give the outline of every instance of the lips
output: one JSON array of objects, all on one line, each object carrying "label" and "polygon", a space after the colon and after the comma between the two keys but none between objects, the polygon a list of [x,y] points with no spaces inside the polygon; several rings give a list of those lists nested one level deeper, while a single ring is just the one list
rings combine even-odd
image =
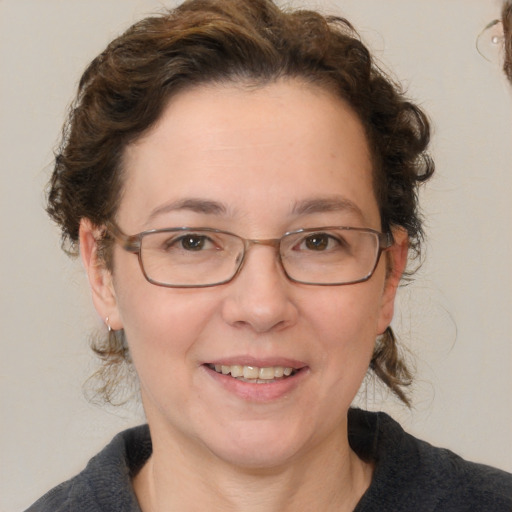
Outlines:
[{"label": "lips", "polygon": [[272,381],[285,379],[295,374],[298,370],[297,368],[286,366],[266,366],[262,367],[251,365],[233,365],[209,364],[208,367],[216,372],[224,375],[228,375],[240,381],[254,383],[268,383]]},{"label": "lips", "polygon": [[310,368],[305,362],[285,357],[278,357],[256,358],[246,355],[241,355],[222,358],[203,363],[202,366],[213,380],[214,386],[207,388],[213,390],[219,389],[246,402],[264,404],[291,399],[294,392],[301,387],[308,377]]}]

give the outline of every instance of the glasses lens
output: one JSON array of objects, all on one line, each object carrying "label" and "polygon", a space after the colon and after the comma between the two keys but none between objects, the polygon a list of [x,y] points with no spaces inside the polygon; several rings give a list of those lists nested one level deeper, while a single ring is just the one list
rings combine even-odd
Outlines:
[{"label": "glasses lens", "polygon": [[291,279],[304,283],[317,284],[346,284],[367,279],[371,276],[377,262],[379,254],[379,241],[378,234],[370,231],[338,228],[321,230],[307,231],[289,234],[283,238],[281,246],[281,256],[284,268]]},{"label": "glasses lens", "polygon": [[174,229],[145,233],[142,238],[140,256],[145,275],[151,282],[162,285],[182,287],[192,286],[209,286],[230,280],[235,273],[244,250],[243,240],[234,235],[213,230],[196,230]]}]

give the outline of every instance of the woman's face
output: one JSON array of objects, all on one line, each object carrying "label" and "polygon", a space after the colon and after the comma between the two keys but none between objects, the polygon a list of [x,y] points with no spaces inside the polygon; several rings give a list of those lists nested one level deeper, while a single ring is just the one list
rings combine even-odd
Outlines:
[{"label": "woman's face", "polygon": [[[241,271],[231,283],[207,288],[164,288],[149,283],[143,276],[136,256],[115,246],[113,276],[105,272],[92,278],[96,307],[115,329],[124,329],[140,381],[143,403],[153,434],[178,442],[182,450],[191,450],[240,465],[254,467],[276,466],[307,454],[309,450],[346,435],[346,414],[367,370],[377,335],[383,332],[391,318],[398,273],[386,279],[386,258],[382,258],[370,281],[346,286],[318,286],[293,283],[285,277],[272,246],[252,246]],[[293,81],[283,81],[253,89],[230,85],[204,86],[180,93],[170,102],[158,123],[143,137],[127,149],[124,159],[126,182],[116,222],[125,233],[134,234],[148,229],[187,226],[218,228],[252,239],[276,238],[293,229],[340,225],[380,229],[380,216],[372,185],[372,165],[362,125],[348,105],[320,89]],[[248,382],[215,372],[214,365],[268,368],[282,367],[300,370],[294,375],[261,383]],[[390,254],[401,265],[405,252],[395,245]],[[87,226],[82,226],[82,245],[87,247]]]}]

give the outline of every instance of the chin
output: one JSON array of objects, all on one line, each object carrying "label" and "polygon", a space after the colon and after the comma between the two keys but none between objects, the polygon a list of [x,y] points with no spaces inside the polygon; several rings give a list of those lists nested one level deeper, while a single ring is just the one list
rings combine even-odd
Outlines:
[{"label": "chin", "polygon": [[277,426],[273,421],[268,424],[256,421],[254,425],[246,425],[239,430],[227,429],[220,433],[220,439],[211,439],[210,450],[217,457],[239,468],[250,470],[261,470],[275,468],[287,464],[301,453],[306,450],[309,440],[308,436],[303,435],[297,436],[292,429],[286,428],[282,425]]},{"label": "chin", "polygon": [[262,471],[276,469],[289,464],[297,454],[297,450],[293,449],[288,449],[282,446],[283,442],[281,440],[281,446],[270,447],[267,443],[263,446],[253,446],[244,448],[240,447],[240,450],[231,448],[216,454],[220,458],[229,464],[239,469],[247,471]]}]

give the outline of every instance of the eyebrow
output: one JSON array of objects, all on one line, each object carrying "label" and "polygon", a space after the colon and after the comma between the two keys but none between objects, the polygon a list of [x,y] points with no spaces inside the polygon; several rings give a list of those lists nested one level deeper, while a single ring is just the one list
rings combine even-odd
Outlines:
[{"label": "eyebrow", "polygon": [[198,213],[214,215],[226,215],[226,209],[224,205],[218,202],[210,200],[195,198],[187,198],[163,204],[152,210],[148,217],[148,221],[151,220],[160,215],[174,211],[183,210],[189,210]]},{"label": "eyebrow", "polygon": [[[303,200],[295,203],[290,214],[297,216],[328,212],[347,211],[354,213],[364,219],[363,212],[354,202],[346,198],[338,196],[332,197],[322,197]],[[187,210],[202,214],[222,216],[227,214],[227,210],[224,204],[211,200],[196,198],[186,198],[164,204],[155,208],[148,216],[148,221],[152,220],[157,216],[174,211]]]},{"label": "eyebrow", "polygon": [[347,211],[347,210],[356,214],[362,218],[364,218],[362,210],[352,201],[346,198],[338,196],[332,197],[322,197],[304,200],[296,203],[293,208],[292,213],[296,215],[304,215],[318,213],[342,211]]}]

